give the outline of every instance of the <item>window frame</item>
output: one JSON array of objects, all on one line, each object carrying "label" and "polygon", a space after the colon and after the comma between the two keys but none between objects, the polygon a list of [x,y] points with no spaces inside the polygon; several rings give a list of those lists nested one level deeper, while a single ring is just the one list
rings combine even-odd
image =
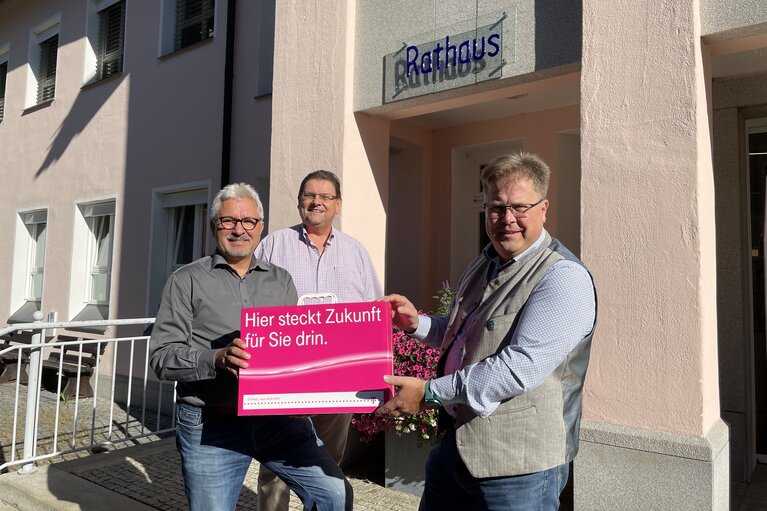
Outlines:
[{"label": "window frame", "polygon": [[[31,313],[40,310],[44,295],[44,276],[48,245],[47,240],[48,210],[45,206],[30,209],[18,210],[16,216],[17,223],[14,250],[14,264],[11,279],[11,312],[8,323],[29,322],[33,321]],[[39,233],[36,239],[29,226],[36,226],[45,224],[45,236],[42,252],[42,261],[37,261],[39,240]],[[39,297],[32,292],[34,275],[42,275]],[[36,232],[38,227],[33,227]]]},{"label": "window frame", "polygon": [[[109,305],[110,300],[114,247],[114,231],[115,221],[114,202],[105,202],[86,205],[81,209],[90,233],[88,240],[86,270],[85,297],[85,303],[99,305]],[[108,218],[107,243],[107,266],[98,265],[99,252],[100,246],[95,224],[97,219]],[[95,280],[95,275],[106,275],[105,299],[101,300],[94,298]],[[99,211],[94,215],[93,210]],[[111,208],[111,212],[105,211]],[[86,212],[89,208],[92,212]]]},{"label": "window frame", "polygon": [[[216,0],[162,0],[160,24],[161,22],[161,34],[158,57],[166,56],[215,38],[218,16],[216,10],[218,6]],[[184,38],[184,30],[200,26],[200,39],[195,38],[185,43]],[[185,16],[184,11],[188,11],[189,2],[200,2],[200,13],[192,16]],[[205,31],[206,35],[201,34]]]},{"label": "window frame", "polygon": [[[58,69],[58,60],[59,38],[61,31],[61,13],[58,13],[30,30],[27,67],[28,71],[28,77],[25,104],[25,108],[31,108],[37,106],[51,103],[56,98],[56,77]],[[44,77],[42,75],[44,63],[51,64],[50,57],[44,62],[43,45],[55,37],[57,38],[55,51],[48,54],[53,53],[53,72]],[[50,94],[45,94],[44,87],[50,87]],[[44,80],[49,80],[50,84],[43,84]]]},{"label": "window frame", "polygon": [[149,270],[147,276],[147,313],[150,317],[155,314],[160,301],[162,290],[170,273],[182,265],[174,261],[174,250],[177,246],[175,241],[176,227],[174,209],[195,205],[195,217],[192,261],[204,256],[211,247],[208,212],[212,198],[211,193],[212,184],[210,180],[199,181],[155,188],[152,191],[152,217],[149,254]]},{"label": "window frame", "polygon": [[[112,300],[115,262],[115,258],[120,249],[119,204],[116,196],[107,196],[78,201],[73,204],[74,224],[73,229],[68,312],[67,317],[71,320],[109,319]],[[95,250],[97,246],[96,236],[92,227],[94,222],[87,219],[97,216],[109,216],[109,233],[108,274],[105,267],[94,268]],[[94,288],[92,281],[93,275],[107,273],[107,287],[104,300],[95,300],[92,296]],[[102,331],[105,329],[97,328],[92,331]]]},{"label": "window frame", "polygon": [[[89,85],[122,74],[125,67],[125,48],[127,17],[127,0],[88,0],[88,5],[86,17],[86,34],[85,59],[83,71],[83,86]],[[111,52],[107,52],[106,47],[110,37],[114,37],[114,32],[107,30],[111,23],[104,17],[118,15],[117,28],[117,48]],[[103,64],[117,61],[116,69],[105,72]],[[112,55],[107,60],[107,53]]]},{"label": "window frame", "polygon": [[[208,208],[207,203],[191,203],[170,207],[166,207],[168,223],[167,229],[168,235],[167,239],[172,243],[167,247],[166,254],[166,274],[168,275],[183,266],[202,257],[205,251],[205,245],[207,242],[207,214]],[[180,237],[183,233],[183,229],[178,220],[178,213],[186,214],[185,213],[187,207],[194,207],[193,214],[192,251],[191,260],[183,262],[177,262],[178,252],[182,245]]]},{"label": "window frame", "polygon": [[0,46],[0,65],[4,70],[0,72],[0,121],[2,121],[5,116],[6,97],[7,87],[7,82],[10,51],[8,43],[7,45]]},{"label": "window frame", "polygon": [[[29,231],[29,226],[33,226],[35,233],[30,232],[30,241],[28,249],[27,268],[26,301],[42,301],[42,289],[44,278],[45,254],[47,247],[47,221],[44,222],[24,223]],[[36,275],[41,277],[39,296],[34,293],[34,283]],[[39,252],[37,247],[41,244],[40,239],[41,235],[43,237],[42,244],[42,261],[38,261]],[[39,230],[40,226],[44,226],[41,233]]]},{"label": "window frame", "polygon": [[57,66],[58,60],[59,34],[57,33],[38,43],[39,51],[39,58],[37,78],[37,82],[36,104],[42,104],[55,98]]},{"label": "window frame", "polygon": [[[215,25],[215,0],[176,0],[176,14],[174,36],[174,50],[178,51],[185,48],[213,37]],[[199,39],[194,38],[186,42],[184,41],[186,29],[194,29],[199,26]],[[199,14],[189,15],[190,2],[200,2],[200,10]],[[207,30],[207,35],[203,35],[203,30]],[[187,11],[185,15],[183,11]]]}]

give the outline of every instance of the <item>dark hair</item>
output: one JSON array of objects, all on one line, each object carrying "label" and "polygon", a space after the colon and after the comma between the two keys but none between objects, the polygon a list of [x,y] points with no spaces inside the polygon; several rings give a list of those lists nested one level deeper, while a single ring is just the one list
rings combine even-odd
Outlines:
[{"label": "dark hair", "polygon": [[305,176],[301,182],[298,194],[298,199],[300,203],[306,184],[309,180],[323,180],[331,182],[334,185],[336,197],[341,198],[341,188],[339,178],[334,172],[326,170],[315,170]]},{"label": "dark hair", "polygon": [[532,153],[521,152],[502,155],[494,159],[483,168],[481,175],[481,181],[486,185],[491,182],[500,182],[521,177],[527,177],[533,181],[534,189],[540,198],[545,198],[549,184],[550,170],[547,164],[538,156]]}]

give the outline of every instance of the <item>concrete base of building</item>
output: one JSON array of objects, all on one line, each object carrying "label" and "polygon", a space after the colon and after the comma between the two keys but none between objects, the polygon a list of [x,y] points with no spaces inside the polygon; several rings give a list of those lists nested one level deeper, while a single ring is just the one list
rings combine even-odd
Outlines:
[{"label": "concrete base of building", "polygon": [[746,454],[746,439],[748,434],[745,413],[739,412],[733,412],[722,410],[721,415],[722,420],[729,426],[730,436],[730,476],[732,482],[745,482],[749,480],[753,469]]},{"label": "concrete base of building", "polygon": [[692,437],[587,421],[581,422],[580,449],[574,461],[574,509],[619,511],[620,510],[721,510],[729,508],[729,432],[726,423],[719,419],[706,437]]}]

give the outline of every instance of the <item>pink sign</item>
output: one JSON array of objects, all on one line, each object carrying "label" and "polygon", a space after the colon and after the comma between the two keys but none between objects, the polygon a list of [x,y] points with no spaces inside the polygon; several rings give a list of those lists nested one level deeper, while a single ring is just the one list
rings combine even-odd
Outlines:
[{"label": "pink sign", "polygon": [[387,301],[251,308],[243,309],[241,317],[241,338],[247,345],[247,350],[251,355],[248,368],[239,370],[239,387],[238,410],[239,415],[315,414],[371,412],[391,397],[394,390],[383,381],[383,376],[393,373],[391,307]]}]

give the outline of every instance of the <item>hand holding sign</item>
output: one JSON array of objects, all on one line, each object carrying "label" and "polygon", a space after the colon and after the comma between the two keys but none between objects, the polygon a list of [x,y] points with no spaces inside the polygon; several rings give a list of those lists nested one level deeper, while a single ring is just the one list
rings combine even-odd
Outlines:
[{"label": "hand holding sign", "polygon": [[425,381],[417,378],[411,377],[387,375],[383,379],[387,383],[399,388],[397,394],[390,400],[375,411],[376,414],[387,418],[398,417],[417,413],[425,408],[424,399]]},{"label": "hand holding sign", "polygon": [[406,332],[410,334],[416,330],[419,324],[419,320],[417,310],[410,300],[404,296],[396,294],[391,294],[383,297],[383,300],[389,302],[393,312],[392,317],[394,325]]},{"label": "hand holding sign", "polygon": [[238,377],[238,369],[243,369],[248,367],[247,361],[252,356],[245,350],[246,346],[245,342],[238,338],[236,338],[227,346],[218,350],[215,354],[214,362],[216,367],[228,370],[236,377]]}]

